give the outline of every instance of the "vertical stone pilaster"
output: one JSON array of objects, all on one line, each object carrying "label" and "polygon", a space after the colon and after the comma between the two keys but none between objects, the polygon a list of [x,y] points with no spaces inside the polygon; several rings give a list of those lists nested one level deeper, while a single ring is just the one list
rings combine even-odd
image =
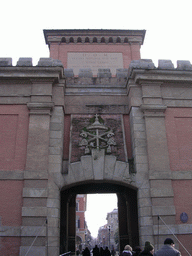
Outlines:
[{"label": "vertical stone pilaster", "polygon": [[[20,256],[25,255],[28,251],[28,255],[39,255],[43,256],[46,255],[47,247],[47,200],[48,192],[47,188],[48,180],[48,157],[49,153],[48,149],[50,132],[49,134],[50,124],[50,114],[53,107],[53,102],[32,102],[27,104],[30,111],[29,123],[28,142],[27,146],[26,169],[24,175],[23,201],[22,214],[22,229],[26,231],[22,235],[21,245],[20,252]],[[32,243],[36,237],[36,243],[34,244]]]},{"label": "vertical stone pilaster", "polygon": [[48,187],[47,212],[48,213],[47,217],[48,221],[48,256],[59,255],[60,241],[60,190],[63,183],[63,178],[61,174],[62,172],[63,150],[63,146],[64,124],[64,114],[63,107],[59,106],[55,106],[51,116],[50,129],[49,157],[48,176],[49,174]]},{"label": "vertical stone pilaster", "polygon": [[152,211],[152,204],[150,194],[150,186],[148,177],[149,177],[148,169],[149,169],[148,163],[147,146],[147,142],[145,126],[145,121],[143,117],[143,114],[139,107],[131,107],[130,118],[131,132],[133,156],[136,174],[135,175],[136,184],[138,188],[138,214],[140,242],[141,245],[144,245],[146,240],[153,242],[153,232]]},{"label": "vertical stone pilaster", "polygon": [[[150,194],[152,206],[151,210],[152,210],[151,214],[153,223],[155,225],[159,216],[163,215],[168,220],[172,219],[172,223],[166,223],[169,224],[174,224],[174,218],[169,218],[175,215],[175,209],[173,199],[173,193],[171,177],[171,172],[169,162],[169,157],[167,141],[166,133],[165,120],[165,116],[166,106],[163,105],[161,93],[161,84],[147,83],[149,84],[142,84],[143,99],[143,103],[140,107],[143,113],[146,129],[147,148],[149,169]],[[153,232],[154,234],[154,227]]]}]

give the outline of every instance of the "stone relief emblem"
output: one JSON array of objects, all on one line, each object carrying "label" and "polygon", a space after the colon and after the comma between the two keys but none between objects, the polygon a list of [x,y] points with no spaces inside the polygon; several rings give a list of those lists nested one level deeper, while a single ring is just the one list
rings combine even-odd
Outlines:
[{"label": "stone relief emblem", "polygon": [[97,114],[96,113],[94,123],[89,126],[84,128],[80,135],[82,138],[82,139],[79,144],[79,146],[84,146],[85,148],[85,154],[89,154],[92,148],[93,149],[106,149],[107,154],[108,153],[111,153],[111,146],[115,146],[117,144],[116,143],[113,137],[114,135],[113,131],[109,128],[99,121],[99,115]]}]

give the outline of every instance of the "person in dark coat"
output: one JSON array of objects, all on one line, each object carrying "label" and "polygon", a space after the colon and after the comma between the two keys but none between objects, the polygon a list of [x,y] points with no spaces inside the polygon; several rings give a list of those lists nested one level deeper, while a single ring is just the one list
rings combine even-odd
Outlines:
[{"label": "person in dark coat", "polygon": [[152,256],[154,253],[154,247],[148,240],[147,242],[146,240],[144,250],[138,255],[140,256]]},{"label": "person in dark coat", "polygon": [[103,252],[103,256],[111,256],[111,254],[107,246]]},{"label": "person in dark coat", "polygon": [[90,251],[87,246],[82,253],[83,255],[84,256],[90,256]]},{"label": "person in dark coat", "polygon": [[104,252],[104,250],[101,246],[99,252],[100,252],[100,256],[103,256]]},{"label": "person in dark coat", "polygon": [[130,245],[126,245],[124,248],[124,251],[122,252],[122,256],[132,256],[132,247]]},{"label": "person in dark coat", "polygon": [[133,256],[138,256],[142,250],[140,246],[136,246],[136,248],[135,246],[132,252]]},{"label": "person in dark coat", "polygon": [[175,246],[174,241],[170,238],[166,238],[164,242],[164,246],[161,249],[154,253],[154,256],[165,256],[163,255],[172,256],[181,256],[181,253],[173,247]]},{"label": "person in dark coat", "polygon": [[97,245],[95,245],[95,247],[93,249],[93,256],[99,256],[100,254],[99,249]]}]

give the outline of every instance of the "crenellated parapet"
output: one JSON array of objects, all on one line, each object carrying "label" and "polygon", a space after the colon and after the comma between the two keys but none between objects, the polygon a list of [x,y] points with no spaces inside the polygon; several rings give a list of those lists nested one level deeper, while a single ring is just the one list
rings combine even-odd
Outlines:
[{"label": "crenellated parapet", "polygon": [[157,68],[151,59],[142,59],[140,60],[133,60],[130,64],[128,71],[128,79],[132,79],[137,83],[142,83],[145,81],[173,82],[171,81],[176,82],[184,81],[185,82],[192,81],[192,69],[192,65],[189,61],[183,60],[179,60],[177,61],[177,65],[175,68],[171,60],[158,60],[158,64]]},{"label": "crenellated parapet", "polygon": [[[63,65],[61,61],[60,60],[56,60],[51,58],[40,58],[37,65],[39,67],[57,67],[55,66],[63,67]],[[16,67],[33,67],[32,58],[19,58],[19,60],[17,62]],[[0,58],[0,67],[12,67],[12,58]]]}]

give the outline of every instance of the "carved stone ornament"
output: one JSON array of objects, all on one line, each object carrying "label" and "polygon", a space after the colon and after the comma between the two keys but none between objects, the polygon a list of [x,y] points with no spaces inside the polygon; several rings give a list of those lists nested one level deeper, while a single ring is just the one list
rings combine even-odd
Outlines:
[{"label": "carved stone ornament", "polygon": [[79,144],[79,146],[84,146],[85,148],[85,154],[89,154],[92,148],[93,149],[98,149],[96,150],[102,149],[106,149],[107,154],[108,153],[111,153],[111,148],[112,144],[114,147],[116,144],[116,143],[113,137],[114,135],[113,131],[109,128],[107,127],[99,121],[99,115],[97,114],[96,113],[94,123],[87,127],[83,129],[83,130],[80,134],[80,135],[82,138],[82,139]]}]

